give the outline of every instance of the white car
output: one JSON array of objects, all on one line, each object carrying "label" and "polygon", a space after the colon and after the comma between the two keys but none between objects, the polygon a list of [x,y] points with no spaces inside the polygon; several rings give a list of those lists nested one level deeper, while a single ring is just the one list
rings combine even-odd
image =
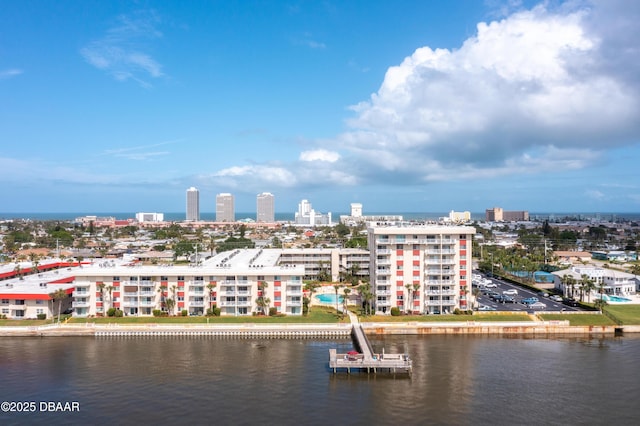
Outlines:
[{"label": "white car", "polygon": [[534,309],[545,309],[546,307],[546,305],[544,303],[540,302],[536,302],[528,305],[529,308]]},{"label": "white car", "polygon": [[518,296],[518,290],[514,289],[507,289],[509,290],[505,290],[501,293],[504,295]]},{"label": "white car", "polygon": [[495,283],[491,282],[487,283],[485,283],[484,286],[486,288],[495,288],[498,286]]}]

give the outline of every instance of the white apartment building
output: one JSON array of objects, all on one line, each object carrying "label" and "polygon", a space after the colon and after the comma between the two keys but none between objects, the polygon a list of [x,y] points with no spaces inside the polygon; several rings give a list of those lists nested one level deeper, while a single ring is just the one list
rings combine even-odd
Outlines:
[{"label": "white apartment building", "polygon": [[304,268],[304,280],[316,280],[321,270],[323,269],[330,274],[332,281],[339,281],[341,274],[355,272],[355,275],[361,278],[368,277],[369,273],[370,256],[368,250],[363,249],[341,248],[289,248],[281,250],[280,259],[280,264],[298,265]]},{"label": "white apartment building", "polygon": [[[554,287],[565,296],[575,296],[579,294],[583,275],[593,282],[596,288],[592,291],[590,295],[586,293],[582,296],[588,299],[593,297],[599,293],[601,285],[603,290],[604,294],[614,296],[627,296],[636,294],[636,289],[637,283],[635,275],[629,273],[588,265],[575,265],[568,269],[551,272],[554,276]],[[568,280],[569,276],[573,280]]]},{"label": "white apartment building", "polygon": [[256,222],[271,223],[275,222],[275,213],[274,198],[273,194],[266,192],[259,194],[257,196]]},{"label": "white apartment building", "polygon": [[228,193],[221,193],[216,196],[216,222],[235,222],[235,217],[234,198],[232,194]]},{"label": "white apartment building", "polygon": [[186,221],[200,221],[199,195],[199,191],[194,187],[190,187],[186,193]]},{"label": "white apartment building", "polygon": [[[32,272],[34,265],[29,262],[21,263],[22,271],[19,277],[13,269],[0,268],[0,276],[2,280],[0,284],[0,314],[10,319],[35,319],[42,315],[49,319],[61,312],[68,311],[72,306],[72,293],[74,288],[73,279],[73,273],[65,268],[71,264],[58,260],[48,262],[44,261],[38,268],[38,272]],[[63,290],[67,297],[59,299],[52,299],[51,294],[59,290]],[[66,269],[52,269],[62,267]]]},{"label": "white apartment building", "polygon": [[164,214],[162,213],[152,213],[138,212],[140,213],[136,213],[136,221],[140,223],[159,222],[163,222],[164,220]]},{"label": "white apartment building", "polygon": [[476,231],[473,227],[459,226],[427,225],[397,222],[385,224],[368,223],[368,240],[370,256],[370,272],[375,311],[380,314],[389,314],[392,307],[396,307],[405,312],[436,314],[452,313],[456,308],[466,310],[470,308],[472,257],[472,238]]},{"label": "white apartment building", "polygon": [[298,210],[295,214],[295,218],[294,221],[296,225],[306,225],[312,227],[318,225],[332,225],[332,219],[330,212],[325,215],[319,212],[316,212],[312,207],[311,203],[305,199],[300,202],[298,206]]},{"label": "white apartment building", "polygon": [[265,282],[264,296],[270,300],[270,307],[274,307],[281,313],[301,316],[304,267],[295,265],[280,265],[280,250],[246,249],[220,253],[197,266],[140,266],[127,263],[106,261],[76,270],[75,288],[76,301],[82,302],[86,310],[73,312],[75,316],[103,315],[112,307],[122,310],[126,316],[151,316],[154,310],[167,310],[166,298],[175,300],[172,314],[178,314],[184,310],[191,314],[202,314],[214,304],[221,308],[221,315],[250,315],[258,310],[256,300],[260,294],[258,283]]}]

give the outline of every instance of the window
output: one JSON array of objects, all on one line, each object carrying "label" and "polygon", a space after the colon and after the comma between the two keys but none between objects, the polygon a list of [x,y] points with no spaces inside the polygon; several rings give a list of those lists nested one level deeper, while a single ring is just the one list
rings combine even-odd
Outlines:
[{"label": "window", "polygon": [[401,250],[403,249],[403,245],[401,244],[396,244],[396,248],[397,250]]},{"label": "window", "polygon": [[421,247],[417,244],[413,244],[413,250],[419,250],[420,248]]},{"label": "window", "polygon": [[9,314],[10,312],[8,308],[3,308],[2,310],[2,314]]},{"label": "window", "polygon": [[183,281],[185,280],[184,276],[177,276],[177,281]]},{"label": "window", "polygon": [[138,277],[134,276],[132,276],[131,278],[130,276],[130,281],[138,281]]},{"label": "window", "polygon": [[118,276],[114,276],[113,279],[114,282],[120,281],[120,277]]},{"label": "window", "polygon": [[43,300],[36,300],[36,305],[41,305],[45,302]]},{"label": "window", "polygon": [[160,279],[160,281],[168,281],[168,276],[161,276]]},{"label": "window", "polygon": [[257,278],[258,281],[265,281],[265,276],[261,275],[258,275]]},{"label": "window", "polygon": [[196,281],[204,281],[204,277],[202,276],[195,276],[194,279]]},{"label": "window", "polygon": [[1,302],[3,304],[9,304],[9,299],[2,299]]},{"label": "window", "polygon": [[39,315],[44,314],[44,310],[40,308],[41,309],[37,309],[36,312]]}]

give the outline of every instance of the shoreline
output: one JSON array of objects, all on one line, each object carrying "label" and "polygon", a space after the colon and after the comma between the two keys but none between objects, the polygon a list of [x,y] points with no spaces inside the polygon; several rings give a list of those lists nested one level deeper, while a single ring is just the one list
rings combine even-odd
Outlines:
[{"label": "shoreline", "polygon": [[[127,324],[57,324],[42,326],[0,326],[0,337],[63,337],[74,336],[113,337],[200,336],[246,338],[262,337],[269,338],[345,338],[351,335],[352,324],[271,324],[267,325],[250,323],[229,325],[207,324],[162,324],[152,323],[131,325]],[[360,323],[366,335],[514,335],[542,337],[556,335],[605,335],[618,336],[630,333],[640,333],[640,325],[616,326],[570,326],[567,321],[521,322],[490,323],[490,322],[468,321],[464,322],[432,323]]]}]

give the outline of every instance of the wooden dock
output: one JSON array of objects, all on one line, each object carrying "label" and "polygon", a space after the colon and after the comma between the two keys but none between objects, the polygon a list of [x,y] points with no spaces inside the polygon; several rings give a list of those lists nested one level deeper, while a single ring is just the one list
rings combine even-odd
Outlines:
[{"label": "wooden dock", "polygon": [[352,336],[354,344],[359,351],[352,351],[346,354],[338,354],[336,349],[330,349],[329,354],[329,366],[335,374],[338,370],[345,371],[350,374],[352,370],[357,371],[364,371],[376,373],[380,371],[395,373],[406,373],[410,374],[412,369],[412,361],[407,354],[375,354],[360,324],[352,326]]}]

